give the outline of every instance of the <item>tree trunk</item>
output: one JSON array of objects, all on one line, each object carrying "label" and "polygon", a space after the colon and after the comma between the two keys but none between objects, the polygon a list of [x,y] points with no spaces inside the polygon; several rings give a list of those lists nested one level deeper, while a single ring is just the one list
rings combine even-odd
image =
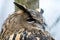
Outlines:
[{"label": "tree trunk", "polygon": [[[26,8],[33,9],[39,8],[39,0],[15,0],[15,2],[21,3],[21,4],[26,6]],[[15,6],[15,10],[18,10],[17,6],[16,8]]]}]

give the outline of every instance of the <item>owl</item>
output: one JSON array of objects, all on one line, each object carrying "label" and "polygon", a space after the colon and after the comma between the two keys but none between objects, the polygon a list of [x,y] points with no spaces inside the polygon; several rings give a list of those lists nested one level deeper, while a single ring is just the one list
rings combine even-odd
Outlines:
[{"label": "owl", "polygon": [[5,21],[2,26],[2,29],[0,30],[2,30],[0,34],[0,39],[5,40],[3,39],[8,38],[8,36],[13,34],[14,33],[15,34],[16,32],[17,34],[19,30],[23,28],[27,30],[41,30],[45,31],[45,27],[43,27],[47,25],[45,24],[43,16],[42,16],[44,11],[43,10],[42,8],[40,12],[39,12],[35,10],[28,9],[21,5],[21,4],[14,2],[14,4],[21,10],[16,11],[12,14],[9,16],[8,17]]},{"label": "owl", "polygon": [[7,40],[54,40],[53,37],[49,36],[51,35],[47,36],[46,33],[45,35],[43,31],[42,33],[42,31],[37,29],[27,30],[23,28],[24,29],[20,29],[19,32],[15,33],[14,33],[10,35],[6,38],[4,39]]}]

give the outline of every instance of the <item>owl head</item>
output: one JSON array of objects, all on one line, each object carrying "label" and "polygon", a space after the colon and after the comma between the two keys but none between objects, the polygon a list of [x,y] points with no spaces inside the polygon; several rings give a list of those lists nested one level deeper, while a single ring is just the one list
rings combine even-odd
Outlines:
[{"label": "owl head", "polygon": [[38,21],[42,24],[44,20],[43,21],[43,16],[42,15],[44,11],[42,8],[40,12],[35,10],[28,9],[23,6],[22,5],[15,2],[13,3],[20,9],[17,13],[25,16],[23,16],[25,20],[26,18],[28,22],[37,21],[38,23]]}]

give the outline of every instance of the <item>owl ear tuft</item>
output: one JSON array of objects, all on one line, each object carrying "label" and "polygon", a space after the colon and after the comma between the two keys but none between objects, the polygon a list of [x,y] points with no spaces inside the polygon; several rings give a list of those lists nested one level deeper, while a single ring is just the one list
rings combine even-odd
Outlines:
[{"label": "owl ear tuft", "polygon": [[41,8],[40,14],[43,14],[44,12],[45,11]]},{"label": "owl ear tuft", "polygon": [[20,4],[15,2],[13,3],[21,10],[25,12],[26,10],[27,9]]},{"label": "owl ear tuft", "polygon": [[31,14],[30,13],[26,8],[19,4],[15,2],[14,3],[18,8],[24,12],[31,18],[32,18]]}]

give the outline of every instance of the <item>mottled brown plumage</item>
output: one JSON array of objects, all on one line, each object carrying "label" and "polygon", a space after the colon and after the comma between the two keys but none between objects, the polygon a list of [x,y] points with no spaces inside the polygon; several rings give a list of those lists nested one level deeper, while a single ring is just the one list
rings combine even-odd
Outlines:
[{"label": "mottled brown plumage", "polygon": [[36,29],[28,30],[24,28],[20,29],[19,32],[15,33],[13,33],[13,34],[8,37],[10,38],[5,39],[7,40],[7,39],[10,40],[54,40],[50,35],[44,34],[45,33],[40,30]]},{"label": "mottled brown plumage", "polygon": [[[6,39],[7,40],[7,38],[9,38],[9,36],[13,35],[14,34],[20,35],[22,33],[23,34],[23,38],[25,34],[23,34],[24,32],[26,32],[27,34],[30,35],[30,32],[31,32],[31,36],[35,36],[35,35],[37,33],[38,34],[39,33],[39,36],[41,36],[40,34],[43,34],[42,36],[44,35],[45,36],[45,34],[42,32],[43,28],[42,27],[43,27],[43,24],[45,23],[44,20],[43,16],[41,15],[40,12],[36,11],[36,10],[26,9],[25,7],[24,9],[21,8],[20,9],[19,11],[17,11],[12,14],[10,16],[8,16],[8,18],[5,20],[5,22],[3,23],[2,28],[3,31],[0,33],[0,40],[5,40]],[[30,21],[28,19],[34,18],[33,19],[37,20],[37,22],[34,22],[34,20],[33,21]],[[37,40],[35,39],[36,37],[33,37],[33,39],[32,40]],[[41,39],[42,40],[40,37],[37,37],[37,39]],[[23,29],[25,29],[25,31],[23,31]],[[29,15],[31,15],[30,17]],[[18,39],[16,38],[16,40]],[[33,32],[36,32],[36,33]],[[17,36],[20,37],[20,36]],[[27,37],[28,38],[29,36]],[[26,10],[24,11],[24,10]],[[39,31],[39,30],[41,30]],[[29,32],[29,31],[31,31]],[[40,32],[41,31],[41,33]],[[14,37],[12,36],[12,37]],[[21,5],[20,6],[21,6]],[[28,21],[27,20],[28,20]],[[21,31],[22,30],[22,31]],[[19,32],[20,31],[20,32]],[[27,32],[26,31],[27,31]],[[19,33],[19,34],[18,33]],[[33,34],[32,33],[33,33]],[[16,35],[15,35],[16,36]],[[38,35],[37,35],[38,36]],[[10,37],[11,38],[11,37]],[[28,40],[28,39],[27,40]]]}]

